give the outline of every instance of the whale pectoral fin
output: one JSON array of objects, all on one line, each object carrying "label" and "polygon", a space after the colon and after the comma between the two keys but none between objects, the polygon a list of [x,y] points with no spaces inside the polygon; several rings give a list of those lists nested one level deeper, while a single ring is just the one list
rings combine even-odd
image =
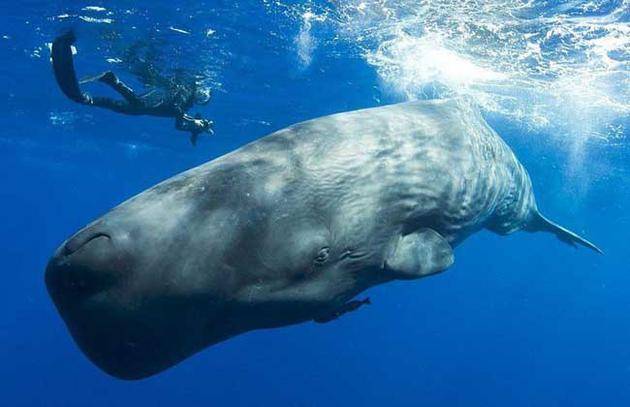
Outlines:
[{"label": "whale pectoral fin", "polygon": [[443,271],[452,265],[454,261],[454,255],[450,244],[438,233],[432,229],[423,229],[416,232],[400,237],[394,245],[384,264],[386,270],[394,274],[395,278],[400,279],[415,279],[434,274]]}]

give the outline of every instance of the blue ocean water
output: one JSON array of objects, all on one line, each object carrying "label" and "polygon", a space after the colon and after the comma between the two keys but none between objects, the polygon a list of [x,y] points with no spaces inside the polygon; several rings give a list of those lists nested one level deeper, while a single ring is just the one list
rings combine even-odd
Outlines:
[{"label": "blue ocean water", "polygon": [[[29,1],[3,4],[0,29],[0,175],[0,254],[3,276],[0,303],[0,406],[216,405],[365,406],[630,406],[630,261],[629,240],[630,164],[630,4],[627,0],[555,1],[382,1],[372,0],[292,2],[270,1]],[[311,323],[242,335],[208,349],[157,376],[133,383],[111,378],[92,365],[75,346],[45,289],[43,273],[51,253],[66,237],[117,204],[168,177],[216,157],[292,123],[327,114],[420,98],[439,98],[462,94],[480,104],[488,121],[511,146],[530,173],[542,212],[595,241],[606,252],[603,257],[569,247],[549,235],[520,233],[504,237],[481,231],[456,248],[456,264],[446,272],[424,280],[392,283],[369,290],[373,305],[324,325]],[[55,36],[71,27],[77,34],[76,66],[82,77],[111,69],[140,89],[128,51],[134,44],[151,51],[151,63],[168,73],[181,70],[194,74],[213,93],[211,104],[193,109],[215,121],[215,134],[193,147],[170,119],[124,116],[67,101],[54,82],[47,47]],[[108,90],[90,84],[92,94]]]}]

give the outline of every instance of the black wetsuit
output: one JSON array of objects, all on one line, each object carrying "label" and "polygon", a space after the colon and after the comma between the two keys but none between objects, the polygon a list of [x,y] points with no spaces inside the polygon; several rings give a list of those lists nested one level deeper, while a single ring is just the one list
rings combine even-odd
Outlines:
[{"label": "black wetsuit", "polygon": [[70,32],[55,39],[52,45],[51,55],[55,77],[60,88],[65,95],[72,100],[79,103],[108,109],[120,113],[131,115],[149,115],[163,117],[172,117],[176,119],[176,129],[191,132],[191,141],[194,145],[199,134],[203,132],[211,132],[211,122],[201,118],[188,116],[185,112],[193,106],[196,88],[194,83],[171,84],[167,89],[155,89],[139,95],[117,78],[113,72],[106,72],[93,79],[108,85],[122,96],[122,100],[103,97],[92,96],[81,91],[76,75],[71,47],[75,40],[74,34]]}]

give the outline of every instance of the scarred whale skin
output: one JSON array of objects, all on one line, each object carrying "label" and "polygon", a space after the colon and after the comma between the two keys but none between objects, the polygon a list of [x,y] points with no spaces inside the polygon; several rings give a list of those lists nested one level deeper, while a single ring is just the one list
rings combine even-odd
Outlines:
[{"label": "scarred whale skin", "polygon": [[64,242],[51,259],[45,276],[48,290],[73,337],[85,354],[104,371],[122,379],[138,379],[158,373],[208,346],[247,331],[283,326],[312,320],[327,321],[353,308],[348,301],[369,287],[397,279],[415,279],[443,271],[455,261],[452,248],[471,234],[485,228],[504,235],[519,230],[552,232],[566,242],[598,250],[593,244],[542,217],[537,210],[529,176],[512,152],[475,109],[463,99],[413,102],[337,114],[293,125],[165,181],[123,203]]}]

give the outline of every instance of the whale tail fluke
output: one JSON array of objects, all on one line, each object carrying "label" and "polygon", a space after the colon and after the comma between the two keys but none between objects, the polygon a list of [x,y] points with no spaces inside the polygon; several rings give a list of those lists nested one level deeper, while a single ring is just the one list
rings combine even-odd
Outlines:
[{"label": "whale tail fluke", "polygon": [[553,222],[546,218],[540,213],[536,212],[529,227],[533,231],[543,231],[553,233],[562,241],[573,246],[581,245],[603,255],[603,251],[593,243],[573,232]]}]

